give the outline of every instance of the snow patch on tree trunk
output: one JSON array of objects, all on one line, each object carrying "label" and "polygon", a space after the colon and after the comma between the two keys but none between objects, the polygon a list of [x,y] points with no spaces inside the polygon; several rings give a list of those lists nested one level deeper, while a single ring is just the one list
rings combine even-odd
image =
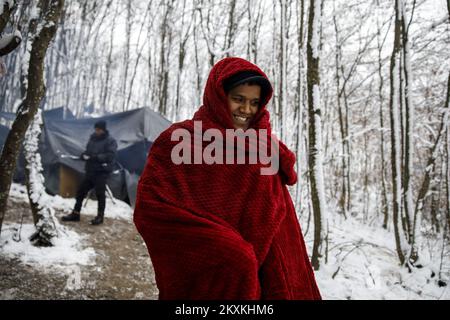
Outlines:
[{"label": "snow patch on tree trunk", "polygon": [[52,238],[58,235],[57,230],[59,226],[58,222],[54,214],[54,210],[50,205],[49,196],[45,190],[42,163],[38,148],[39,146],[39,137],[41,132],[42,118],[40,109],[38,109],[35,117],[25,135],[24,151],[26,162],[26,166],[28,173],[28,193],[31,204],[37,208],[38,212],[34,214],[36,229],[36,233],[32,235],[30,239],[34,244],[42,246],[53,246]]}]

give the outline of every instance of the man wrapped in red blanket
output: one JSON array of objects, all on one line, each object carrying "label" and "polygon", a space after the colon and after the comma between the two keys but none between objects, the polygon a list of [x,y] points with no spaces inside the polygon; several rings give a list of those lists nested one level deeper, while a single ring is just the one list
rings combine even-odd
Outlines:
[{"label": "man wrapped in red blanket", "polygon": [[[203,104],[195,114],[193,119],[174,124],[160,135],[151,148],[144,171],[139,181],[134,218],[134,223],[145,241],[153,264],[160,299],[226,299],[249,300],[286,299],[321,299],[292,201],[286,185],[294,185],[298,179],[294,170],[295,156],[286,146],[272,135],[266,106],[272,95],[272,88],[266,75],[255,65],[241,58],[225,58],[217,63],[211,70],[204,93]],[[198,155],[207,154],[208,142],[225,136],[230,129],[247,132],[253,129],[257,140],[265,141],[267,147],[275,143],[278,147],[271,151],[280,168],[273,174],[262,174],[262,169],[267,168],[268,163],[250,161],[249,147],[254,141],[249,137],[245,142],[245,163],[224,159],[240,151],[238,146],[217,147],[213,153],[214,161],[199,159]],[[214,134],[206,134],[209,129],[215,129]]]}]

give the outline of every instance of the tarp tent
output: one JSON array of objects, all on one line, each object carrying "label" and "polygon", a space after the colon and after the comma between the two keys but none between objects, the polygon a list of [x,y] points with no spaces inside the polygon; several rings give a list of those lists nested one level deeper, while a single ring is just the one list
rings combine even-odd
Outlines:
[{"label": "tarp tent", "polygon": [[[68,108],[64,107],[60,107],[49,110],[47,110],[43,111],[43,118],[46,119],[74,119],[76,118],[72,112]],[[9,125],[15,120],[16,116],[16,114],[11,112],[0,111],[0,121],[5,122]]]},{"label": "tarp tent", "polygon": [[84,161],[72,159],[68,156],[79,156],[84,150],[90,136],[93,132],[95,122],[102,120],[107,121],[107,129],[116,140],[118,144],[117,165],[109,180],[108,184],[116,198],[129,201],[134,206],[136,190],[138,179],[143,170],[148,152],[153,142],[161,132],[170,126],[170,122],[164,117],[145,106],[144,108],[113,114],[98,118],[70,119],[63,120],[59,117],[44,116],[44,123],[41,137],[40,148],[47,191],[53,194],[58,194],[61,181],[59,169],[61,165],[72,170],[81,176],[84,172]]},{"label": "tarp tent", "polygon": [[[5,142],[11,126],[16,117],[16,114],[11,112],[0,111],[0,151],[1,151]],[[61,120],[64,119],[76,119],[72,112],[68,108],[64,107],[59,107],[54,109],[44,111],[43,116],[44,120],[48,120],[57,119]],[[13,179],[14,182],[23,183],[25,182],[25,161],[24,156],[22,150],[20,150],[19,156],[16,164],[16,168]],[[42,142],[42,136],[41,139]]]}]

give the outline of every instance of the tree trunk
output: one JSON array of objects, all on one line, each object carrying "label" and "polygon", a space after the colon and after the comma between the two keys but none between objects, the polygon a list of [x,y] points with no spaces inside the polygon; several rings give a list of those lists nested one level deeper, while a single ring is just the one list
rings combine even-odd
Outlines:
[{"label": "tree trunk", "polygon": [[305,78],[304,71],[305,61],[304,40],[303,36],[304,32],[304,0],[300,0],[297,4],[298,15],[297,20],[298,27],[297,32],[297,47],[299,60],[298,61],[298,71],[296,89],[296,96],[294,112],[294,117],[296,125],[295,136],[295,150],[297,165],[298,179],[295,192],[295,205],[298,213],[302,211],[302,203],[301,198],[302,188],[304,187],[304,183],[308,183],[308,179],[303,179],[303,171],[301,159],[306,152],[304,152],[304,146],[302,142],[304,134],[304,120],[303,116],[305,100],[304,93],[305,95]]},{"label": "tree trunk", "polygon": [[230,56],[229,50],[227,49],[230,49],[234,40],[234,36],[236,31],[237,24],[235,20],[236,0],[232,0],[228,2],[225,2],[229,4],[228,21],[228,25],[224,39],[223,49],[226,53],[226,57]]},{"label": "tree trunk", "polygon": [[[30,123],[33,119],[39,107],[45,91],[44,84],[44,61],[47,49],[56,32],[61,12],[64,5],[64,0],[40,0],[38,6],[41,10],[41,21],[42,25],[35,37],[31,37],[30,41],[32,41],[29,59],[29,67],[27,77],[27,89],[25,98],[17,111],[17,116],[13,123],[6,140],[1,155],[0,162],[2,165],[0,169],[0,233],[4,216],[12,178],[14,172],[19,151],[21,145],[26,131]],[[30,24],[36,24],[37,21],[31,21]]]},{"label": "tree trunk", "polygon": [[194,24],[194,34],[195,62],[195,67],[196,65],[195,71],[196,95],[195,93],[196,101],[196,106],[200,105],[201,101],[202,93],[201,83],[202,85],[201,76],[201,68],[199,54],[198,41],[199,39],[197,29],[197,25],[198,25],[195,21]]},{"label": "tree trunk", "polygon": [[409,233],[408,237],[411,247],[411,251],[408,259],[409,263],[414,264],[419,258],[417,238],[420,232],[420,217],[417,216],[417,211],[413,212],[412,185],[411,176],[413,173],[414,143],[414,124],[415,120],[414,113],[414,106],[411,99],[411,92],[412,78],[410,60],[410,47],[407,28],[404,4],[402,4],[402,20],[402,37],[403,59],[404,91],[405,115],[405,163],[403,173],[403,183],[405,214]]},{"label": "tree trunk", "polygon": [[[169,17],[172,13],[173,5],[173,1],[169,1],[171,2],[166,5],[164,13],[164,17],[161,24],[161,32],[160,53],[160,57],[159,82],[159,112],[164,115],[168,114],[167,106],[168,94],[169,68],[169,55],[172,39],[172,32],[171,28],[168,24]],[[168,39],[167,44],[166,39]]]},{"label": "tree trunk", "polygon": [[384,124],[383,103],[384,99],[383,94],[383,88],[384,84],[382,72],[382,52],[383,46],[386,39],[386,36],[380,44],[380,27],[378,23],[378,16],[377,18],[377,38],[378,60],[378,68],[379,84],[378,88],[379,108],[380,137],[380,143],[381,165],[381,170],[380,174],[382,186],[382,201],[383,221],[382,225],[384,229],[387,229],[389,218],[389,209],[387,196],[386,175],[386,167],[385,152],[384,148],[385,144],[384,133]]},{"label": "tree trunk", "polygon": [[333,19],[335,30],[336,49],[335,58],[335,72],[336,86],[337,94],[336,99],[338,110],[339,121],[339,125],[341,137],[341,141],[342,153],[341,160],[342,168],[341,166],[342,178],[342,188],[339,199],[338,203],[341,212],[346,219],[347,215],[347,189],[347,164],[346,145],[346,137],[347,135],[344,121],[344,117],[341,102],[341,88],[339,71],[341,63],[341,49],[340,45],[339,32],[335,13]]},{"label": "tree trunk", "polygon": [[[133,17],[132,12],[132,5],[131,1],[127,1],[127,6],[126,13],[127,11],[126,28],[126,45],[124,59],[124,75],[122,85],[122,94],[121,98],[123,102],[122,103],[122,111],[126,111],[126,105],[127,101],[126,96],[128,77],[130,58],[130,45],[132,33],[132,27],[133,23],[132,18]],[[129,89],[132,90],[132,88]]]},{"label": "tree trunk", "polygon": [[172,117],[173,121],[178,121],[180,116],[180,112],[182,107],[181,104],[181,79],[185,66],[186,48],[186,44],[189,38],[191,28],[193,21],[193,14],[191,14],[189,24],[185,32],[184,31],[186,4],[186,0],[183,1],[182,20],[182,28],[180,32],[180,39],[178,57],[177,79],[176,88],[176,101],[174,111],[175,111]]},{"label": "tree trunk", "polygon": [[[438,217],[439,208],[440,204],[441,190],[442,179],[439,179],[439,185],[433,186],[435,187],[430,188],[432,192],[431,197],[431,209],[430,207],[431,226],[435,231],[436,233],[440,233],[440,225]],[[433,179],[435,182],[434,178]]]},{"label": "tree trunk", "polygon": [[399,84],[400,68],[401,40],[401,12],[399,0],[395,0],[395,23],[394,44],[390,64],[390,99],[389,103],[391,132],[391,153],[392,173],[393,195],[393,220],[395,237],[396,249],[400,262],[403,265],[405,261],[405,256],[403,240],[403,235],[399,227],[401,212],[401,147],[400,143],[401,135],[400,130],[399,107],[400,107],[399,102],[400,82]]},{"label": "tree trunk", "polygon": [[28,129],[25,135],[24,149],[26,164],[25,168],[27,180],[26,184],[34,223],[37,231],[29,238],[35,246],[53,246],[52,240],[57,234],[57,221],[54,215],[54,211],[52,207],[48,205],[47,193],[45,191],[44,182],[44,178],[42,174],[42,167],[41,158],[39,152],[39,139],[41,131],[42,119],[41,113],[42,111],[38,109],[35,116]]},{"label": "tree trunk", "polygon": [[261,7],[263,3],[262,1],[248,0],[247,5],[248,21],[248,30],[247,53],[247,59],[253,63],[257,64],[258,52],[258,44],[259,32],[262,20],[262,13]]},{"label": "tree trunk", "polygon": [[[136,77],[138,69],[139,63],[142,57],[142,53],[145,47],[149,45],[149,44],[144,42],[144,44],[139,48],[138,53],[136,60],[134,64],[133,72],[131,78],[128,93],[124,110],[129,110],[129,107],[133,90],[134,84]],[[138,44],[139,44],[144,27],[146,24],[146,20],[151,10],[152,1],[149,1],[144,15],[143,22],[141,25],[138,37]],[[151,16],[150,18],[150,22],[147,23],[151,25],[152,27],[154,19]]]},{"label": "tree trunk", "polygon": [[[344,159],[346,160],[346,164],[344,174],[347,183],[347,187],[346,192],[347,192],[346,203],[346,211],[349,212],[351,205],[351,183],[350,179],[351,175],[351,154],[350,149],[349,126],[349,116],[348,96],[346,88],[346,83],[344,82],[341,93],[344,99],[345,113],[345,118],[344,116],[345,124],[344,122],[345,135],[346,137],[344,141],[345,150],[344,153]],[[341,74],[344,74],[343,66],[341,64]],[[350,72],[348,78],[352,73]]]},{"label": "tree trunk", "polygon": [[[106,72],[106,79],[105,81],[103,94],[101,99],[102,103],[101,108],[103,108],[102,112],[105,113],[105,109],[106,105],[109,105],[110,97],[111,96],[109,92],[110,80],[110,74],[113,63],[112,59],[113,47],[116,23],[113,23],[109,41],[109,48],[107,57]],[[115,21],[116,19],[119,11],[118,6],[117,4],[113,18]]]},{"label": "tree trunk", "polygon": [[[450,72],[447,83],[447,93],[445,105],[438,134],[430,154],[425,171],[425,175],[420,188],[417,200],[415,206],[414,215],[415,217],[419,216],[420,217],[423,207],[426,196],[427,196],[431,181],[432,175],[434,171],[436,160],[438,156],[438,148],[441,138],[445,137],[445,132],[448,136],[448,130],[449,108],[450,86]],[[450,228],[450,213],[447,211],[447,220]],[[448,194],[448,172],[447,175],[447,202],[449,201]],[[448,171],[449,162],[447,157],[447,169]]]},{"label": "tree trunk", "polygon": [[324,249],[327,229],[326,208],[323,178],[322,157],[322,150],[321,141],[322,137],[321,130],[320,83],[319,66],[320,32],[321,6],[321,0],[315,0],[311,2],[309,13],[307,53],[307,76],[308,98],[309,132],[309,165],[311,184],[311,193],[314,216],[314,240],[312,258],[311,264],[315,270],[319,269],[321,261],[325,254]]},{"label": "tree trunk", "polygon": [[[446,162],[446,213],[447,227],[447,231],[450,232],[450,158],[449,160],[450,154],[450,130],[448,125],[447,123],[446,130],[446,157],[447,161]],[[446,111],[448,115],[449,106],[450,94],[450,72],[449,74],[447,84],[447,93],[445,107],[446,105]],[[449,15],[450,13],[450,5],[449,7]]]},{"label": "tree trunk", "polygon": [[287,84],[288,80],[287,79],[288,57],[287,53],[288,49],[288,21],[287,15],[288,5],[287,0],[280,0],[281,11],[280,24],[280,37],[279,70],[280,70],[278,103],[279,107],[279,127],[281,140],[287,143],[285,129],[287,117],[286,116],[288,103],[287,102],[287,93],[288,89]]}]

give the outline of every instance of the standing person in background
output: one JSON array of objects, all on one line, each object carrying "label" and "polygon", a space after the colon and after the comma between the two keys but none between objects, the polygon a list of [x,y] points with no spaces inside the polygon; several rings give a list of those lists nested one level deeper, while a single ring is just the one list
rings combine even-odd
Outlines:
[{"label": "standing person in background", "polygon": [[86,161],[85,168],[85,176],[78,189],[76,199],[76,204],[71,214],[62,217],[62,221],[80,221],[80,213],[83,201],[89,191],[95,187],[96,196],[98,201],[98,207],[97,216],[91,222],[92,225],[103,224],[106,201],[105,197],[106,187],[106,182],[114,167],[115,160],[117,149],[117,141],[111,136],[106,128],[106,122],[102,120],[95,123],[94,127],[95,131],[91,136],[85,150],[79,158]]}]

